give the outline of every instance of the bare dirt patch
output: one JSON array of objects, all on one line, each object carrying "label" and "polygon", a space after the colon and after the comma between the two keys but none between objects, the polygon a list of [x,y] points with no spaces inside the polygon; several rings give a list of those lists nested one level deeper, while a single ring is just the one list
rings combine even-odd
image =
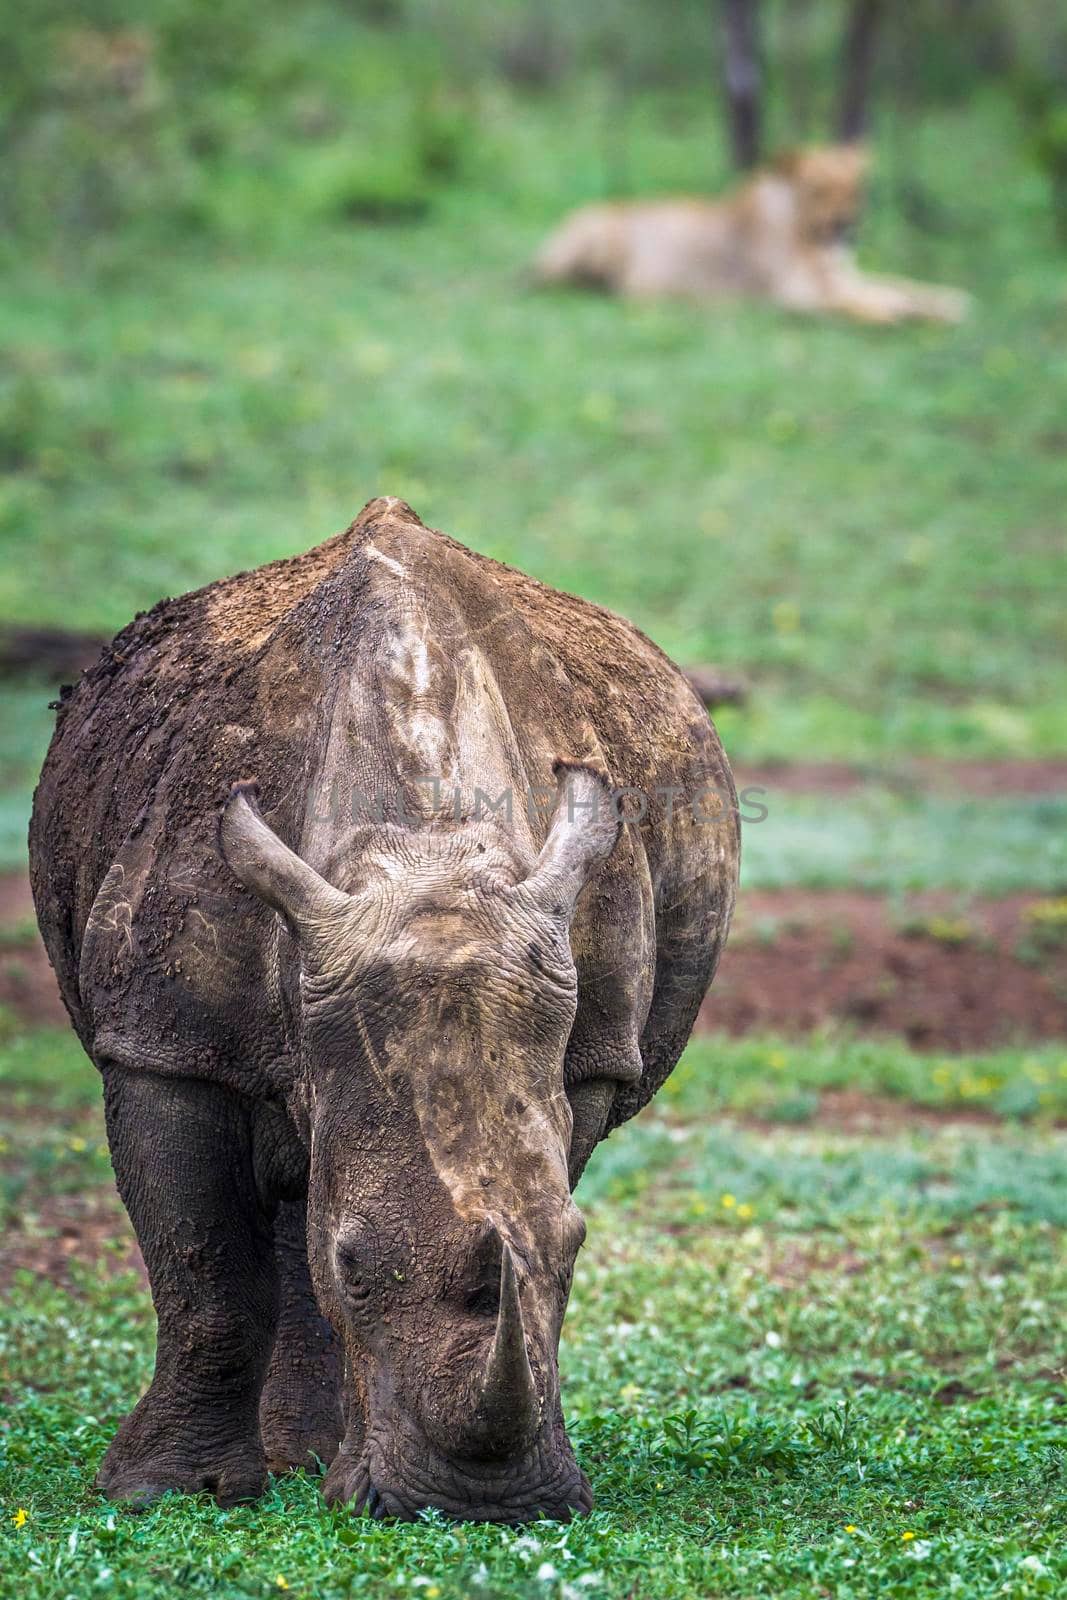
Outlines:
[{"label": "bare dirt patch", "polygon": [[5,937],[0,947],[0,1005],[11,1010],[22,1020],[28,1023],[62,1025],[68,1020],[51,967],[36,931],[33,902],[28,879],[24,873],[0,874],[0,929]]},{"label": "bare dirt patch", "polygon": [[48,1196],[37,1210],[24,1216],[19,1225],[6,1231],[0,1256],[0,1289],[6,1289],[17,1270],[25,1270],[68,1288],[74,1286],[71,1266],[101,1268],[115,1272],[134,1269],[147,1284],[146,1270],[132,1231],[114,1189],[92,1188],[84,1193]]},{"label": "bare dirt patch", "polygon": [[1044,952],[1039,964],[1020,958],[1027,931],[1026,908],[1034,903],[1032,895],[972,903],[961,919],[957,897],[928,893],[909,901],[906,915],[879,896],[814,891],[746,892],[715,982],[697,1026],[740,1034],[756,1031],[805,1032],[832,1022],[846,1022],[857,1030],[902,1035],[918,1050],[975,1050],[1046,1038],[1067,1037],[1067,943]]},{"label": "bare dirt patch", "polygon": [[[956,1125],[995,1127],[1003,1122],[995,1113],[983,1107],[932,1107],[916,1105],[913,1101],[846,1088],[821,1090],[818,1095],[818,1104],[809,1124],[824,1132],[836,1132],[849,1135],[887,1137],[910,1132],[918,1128],[930,1129]],[[766,1128],[783,1125],[772,1117],[753,1115],[740,1118],[747,1127]]]}]

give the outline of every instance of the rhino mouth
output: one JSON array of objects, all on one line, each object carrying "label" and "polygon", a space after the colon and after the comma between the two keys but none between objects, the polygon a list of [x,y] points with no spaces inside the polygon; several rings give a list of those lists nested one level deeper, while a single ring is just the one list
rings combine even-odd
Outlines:
[{"label": "rhino mouth", "polygon": [[545,1453],[536,1449],[520,1462],[458,1464],[429,1451],[423,1460],[399,1462],[368,1440],[367,1450],[354,1469],[331,1470],[324,1490],[330,1503],[346,1502],[354,1515],[363,1514],[375,1520],[416,1521],[423,1510],[434,1509],[452,1520],[516,1525],[540,1519],[566,1522],[593,1509],[593,1495],[588,1482],[575,1461],[568,1444]]}]

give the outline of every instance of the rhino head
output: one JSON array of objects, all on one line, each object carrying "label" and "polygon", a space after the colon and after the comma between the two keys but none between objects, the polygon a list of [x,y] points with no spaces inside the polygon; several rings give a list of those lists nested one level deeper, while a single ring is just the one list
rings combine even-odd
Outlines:
[{"label": "rhino head", "polygon": [[282,916],[299,960],[300,1086],[309,1156],[308,1249],[316,1294],[346,1347],[347,1434],[326,1481],[326,1495],[383,1516],[411,1517],[428,1505],[463,1518],[517,1522],[539,1515],[565,1517],[592,1504],[564,1428],[559,1396],[558,1345],[576,1254],[586,1231],[567,1181],[572,1118],[564,1083],[564,1056],[576,1009],[578,983],[568,935],[579,893],[615,845],[620,825],[605,782],[586,767],[558,766],[559,792],[545,843],[536,859],[521,854],[502,830],[478,823],[412,830],[381,824],[363,842],[347,893],[330,884],[271,832],[246,786],[236,786],[222,818],[221,847],[238,880]]}]

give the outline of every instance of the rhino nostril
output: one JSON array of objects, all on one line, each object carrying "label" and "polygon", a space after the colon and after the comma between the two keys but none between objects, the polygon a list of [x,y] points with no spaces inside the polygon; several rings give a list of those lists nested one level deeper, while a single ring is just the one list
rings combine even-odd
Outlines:
[{"label": "rhino nostril", "polygon": [[465,1309],[469,1315],[483,1318],[496,1317],[499,1309],[499,1278],[497,1275],[492,1282],[480,1282],[468,1292],[465,1301]]}]

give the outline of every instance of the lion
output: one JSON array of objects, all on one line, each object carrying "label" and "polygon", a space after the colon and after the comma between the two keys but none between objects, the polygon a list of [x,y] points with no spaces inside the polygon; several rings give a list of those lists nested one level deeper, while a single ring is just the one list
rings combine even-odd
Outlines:
[{"label": "lion", "polygon": [[533,267],[536,280],[543,284],[571,282],[635,298],[683,297],[708,301],[744,297],[768,300],[795,312],[842,314],[867,323],[892,324],[909,318],[957,323],[965,314],[970,300],[963,291],[861,272],[848,239],[861,208],[870,153],[860,145],[805,147],[785,154],[719,201],[687,197],[594,204],[573,212],[546,242]]}]

